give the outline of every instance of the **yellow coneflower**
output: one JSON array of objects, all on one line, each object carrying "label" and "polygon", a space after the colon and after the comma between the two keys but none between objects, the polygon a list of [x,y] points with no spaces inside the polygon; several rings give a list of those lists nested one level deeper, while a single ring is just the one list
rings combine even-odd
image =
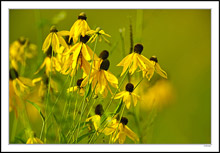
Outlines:
[{"label": "yellow coneflower", "polygon": [[[110,64],[109,60],[107,59],[106,59],[102,61],[99,68],[98,69],[94,68],[94,71],[91,73],[89,82],[92,82],[92,89],[94,89],[95,88],[95,94],[97,94],[99,93],[103,95],[103,97],[106,97],[108,93],[108,89],[111,92],[110,88],[108,84],[108,81],[114,88],[118,88],[118,80],[112,73],[108,71]],[[85,86],[88,82],[88,76],[83,80],[82,85],[83,86]],[[96,86],[96,88],[94,87]]]},{"label": "yellow coneflower", "polygon": [[119,115],[117,115],[111,120],[110,120],[108,124],[107,125],[107,126],[103,131],[104,134],[107,135],[113,134],[112,137],[112,141],[115,142],[116,142],[117,138],[119,140],[119,144],[123,144],[125,142],[126,138],[127,135],[131,140],[135,141],[133,142],[138,142],[139,140],[138,136],[127,126],[128,120],[126,117],[121,117],[120,124],[119,121]]},{"label": "yellow coneflower", "polygon": [[[49,77],[50,73],[51,72],[55,73],[55,70],[59,72],[61,70],[61,66],[59,62],[56,57],[53,56],[54,57],[50,57],[52,56],[52,48],[51,45],[48,49],[48,51],[46,53],[47,55],[42,64],[39,68],[35,73],[36,74],[45,67],[46,68],[45,72],[48,77]],[[52,70],[51,67],[51,63],[52,65]]]},{"label": "yellow coneflower", "polygon": [[40,139],[36,137],[35,133],[32,131],[30,134],[30,136],[27,141],[26,144],[43,144],[43,143]]},{"label": "yellow coneflower", "polygon": [[76,43],[78,39],[78,38],[81,34],[83,37],[87,34],[85,33],[90,30],[90,28],[87,23],[86,20],[87,18],[85,13],[83,12],[81,12],[78,17],[78,19],[72,26],[70,30],[69,37],[70,35],[69,40],[69,42],[71,38],[73,38],[73,42]]},{"label": "yellow coneflower", "polygon": [[104,30],[103,30],[99,27],[97,27],[96,30],[91,30],[86,32],[87,35],[91,35],[91,36],[88,42],[89,42],[93,43],[96,39],[98,36],[99,38],[100,43],[102,40],[102,38],[105,42],[110,43],[109,40],[106,39],[105,36],[110,37],[112,37],[110,35],[105,33]]},{"label": "yellow coneflower", "polygon": [[135,107],[136,105],[138,100],[140,100],[140,96],[139,96],[133,92],[134,88],[134,85],[132,83],[128,83],[125,88],[126,88],[126,91],[123,91],[117,94],[116,94],[114,99],[118,99],[123,98],[123,102],[125,103],[127,109],[129,109],[131,104],[132,99]]},{"label": "yellow coneflower", "polygon": [[9,81],[11,81],[13,86],[13,88],[17,96],[23,95],[21,94],[25,92],[28,91],[29,87],[32,87],[33,85],[32,81],[30,79],[22,77],[19,76],[17,71],[13,68],[12,67],[9,71]]},{"label": "yellow coneflower", "polygon": [[100,125],[101,115],[102,117],[103,111],[104,113],[103,106],[100,104],[98,104],[95,109],[95,114],[97,114],[86,119],[86,122],[89,122],[91,120],[93,123],[95,130],[97,131]]},{"label": "yellow coneflower", "polygon": [[[64,56],[69,54],[69,56],[66,60],[62,68],[61,73],[66,74],[71,73],[71,75],[75,74],[75,73],[79,66],[83,69],[83,71],[87,76],[89,73],[90,69],[90,65],[88,61],[90,61],[92,60],[93,52],[89,46],[87,45],[86,44],[90,37],[87,35],[83,36],[85,37],[81,36],[80,38],[80,42],[79,42],[72,47],[66,52],[63,54]],[[94,56],[94,60],[96,60],[98,58],[96,54]]]},{"label": "yellow coneflower", "polygon": [[80,96],[84,96],[85,92],[84,86],[83,88],[81,85],[81,84],[83,80],[83,78],[79,79],[77,81],[77,86],[71,87],[67,89],[67,93],[73,92],[74,90],[74,92],[77,91],[77,93],[81,94],[80,95]]},{"label": "yellow coneflower", "polygon": [[132,74],[134,73],[138,66],[142,71],[143,69],[147,70],[154,66],[153,65],[150,61],[150,60],[145,57],[142,55],[141,54],[142,50],[143,52],[143,45],[139,44],[136,44],[134,48],[134,52],[126,56],[117,66],[123,66],[123,70],[121,74],[121,76],[123,75],[128,68],[130,66],[131,66],[129,70],[129,73]]},{"label": "yellow coneflower", "polygon": [[22,77],[19,76],[17,71],[13,68],[12,67],[9,71],[9,112],[13,111],[14,109],[17,117],[17,111],[16,107],[19,106],[21,106],[20,96],[22,96],[30,91],[29,88],[33,86],[33,84],[30,79]]},{"label": "yellow coneflower", "polygon": [[47,50],[48,52],[49,47],[52,46],[53,51],[57,53],[58,51],[59,53],[59,50],[60,44],[65,47],[68,48],[68,46],[65,41],[63,37],[61,36],[65,36],[69,35],[69,31],[59,31],[59,33],[55,26],[53,26],[50,28],[50,32],[49,34],[46,38],[43,44],[42,49],[44,52],[44,54]]},{"label": "yellow coneflower", "polygon": [[156,56],[152,56],[150,59],[150,60],[153,65],[154,66],[148,69],[142,69],[143,73],[143,78],[145,75],[147,79],[148,78],[149,81],[152,77],[154,73],[154,71],[160,75],[161,76],[167,79],[167,73],[163,70],[162,69],[159,64],[158,61],[157,57]]}]

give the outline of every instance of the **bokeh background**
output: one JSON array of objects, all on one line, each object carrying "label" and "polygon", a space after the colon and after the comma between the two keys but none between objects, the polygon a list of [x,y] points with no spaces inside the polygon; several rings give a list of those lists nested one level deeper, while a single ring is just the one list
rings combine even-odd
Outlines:
[{"label": "bokeh background", "polygon": [[[71,26],[76,20],[79,13],[83,11],[87,14],[87,21],[90,27],[93,29],[99,26],[107,33],[111,35],[111,45],[104,43],[97,44],[97,54],[105,49],[111,52],[109,59],[111,62],[110,71],[117,75],[121,72],[121,68],[115,66],[120,62],[123,57],[121,34],[119,31],[124,29],[125,53],[128,54],[130,49],[130,23],[132,24],[134,43],[141,43],[145,46],[142,54],[149,58],[153,55],[156,55],[162,68],[168,73],[168,78],[174,89],[175,98],[172,104],[161,110],[155,119],[151,137],[146,138],[146,143],[159,144],[211,144],[211,10],[207,9],[202,10],[200,9],[152,9],[138,10],[134,9],[126,10],[119,10],[115,9],[109,10],[103,9],[64,10],[60,9],[54,10],[50,9],[44,10],[22,9],[16,10],[12,8],[9,12],[9,42],[10,44],[21,36],[27,37],[30,41],[38,46],[38,56],[28,61],[28,65],[24,74],[26,77],[33,78],[33,74],[37,69],[43,60],[43,53],[41,50],[42,44],[49,32],[50,26],[55,24],[58,30],[70,30]],[[136,131],[132,121],[127,125]],[[36,125],[42,124],[40,119],[32,123]],[[10,125],[13,121],[14,116],[10,115]],[[38,134],[41,127],[35,129]]]}]

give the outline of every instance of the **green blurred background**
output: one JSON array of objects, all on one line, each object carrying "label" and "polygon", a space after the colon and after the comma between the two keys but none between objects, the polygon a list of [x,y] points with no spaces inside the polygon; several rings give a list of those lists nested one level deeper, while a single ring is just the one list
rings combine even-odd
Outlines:
[{"label": "green blurred background", "polygon": [[[49,29],[52,24],[56,25],[58,30],[70,30],[71,26],[76,20],[79,13],[83,11],[87,14],[87,21],[92,30],[98,26],[111,36],[110,40],[112,44],[111,46],[102,42],[97,45],[97,55],[104,49],[113,52],[109,58],[111,62],[110,71],[117,75],[122,71],[121,67],[116,67],[123,57],[121,39],[119,29],[125,28],[125,50],[128,55],[130,48],[130,33],[129,29],[130,19],[133,27],[134,44],[141,43],[145,46],[142,54],[149,58],[153,55],[156,55],[162,68],[168,73],[168,78],[173,85],[175,90],[176,96],[175,102],[171,105],[160,111],[154,123],[152,138],[147,141],[148,143],[165,144],[207,144],[211,143],[211,10],[189,9],[153,9],[137,10],[133,9],[127,10],[112,10],[102,9],[98,10],[94,9],[72,10],[33,10],[11,9],[9,16],[9,42],[10,44],[21,36],[28,37],[32,43],[38,45],[38,55],[37,60],[28,61],[35,67],[28,69],[26,75],[32,77],[34,73],[41,63],[43,59],[41,48],[43,42],[49,32]],[[129,127],[133,128],[130,122]],[[12,119],[10,116],[10,123]],[[55,18],[61,16],[57,19]]]}]

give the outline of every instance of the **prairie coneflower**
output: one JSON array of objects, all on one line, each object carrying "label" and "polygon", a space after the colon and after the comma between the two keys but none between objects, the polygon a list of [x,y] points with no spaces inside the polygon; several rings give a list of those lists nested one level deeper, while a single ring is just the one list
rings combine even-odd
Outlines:
[{"label": "prairie coneflower", "polygon": [[30,91],[29,88],[30,87],[34,86],[33,85],[30,79],[22,77],[19,76],[17,71],[13,68],[12,67],[9,71],[9,112],[13,111],[14,109],[17,117],[17,111],[16,107],[21,105],[20,96],[22,96]]},{"label": "prairie coneflower", "polygon": [[69,42],[71,38],[73,38],[73,42],[76,43],[78,39],[78,38],[81,34],[83,37],[87,34],[85,33],[90,30],[90,28],[87,23],[86,20],[87,18],[85,13],[83,12],[81,12],[78,17],[78,19],[72,26],[70,30],[69,38]]},{"label": "prairie coneflower", "polygon": [[99,38],[100,43],[103,38],[105,42],[110,43],[109,40],[106,39],[105,36],[110,37],[112,37],[110,35],[105,33],[104,30],[103,30],[99,27],[97,27],[96,30],[90,30],[86,32],[86,34],[91,35],[91,36],[88,42],[89,42],[93,43],[96,39],[98,36]]},{"label": "prairie coneflower", "polygon": [[148,78],[149,81],[152,77],[154,73],[154,71],[164,78],[168,79],[167,78],[167,73],[163,70],[162,69],[159,64],[158,61],[157,57],[156,56],[152,56],[150,59],[150,61],[153,65],[154,66],[148,69],[142,69],[143,73],[143,78],[145,75],[147,79]]},{"label": "prairie coneflower", "polygon": [[86,122],[89,122],[91,120],[93,123],[95,130],[97,131],[100,125],[101,115],[102,117],[103,111],[104,113],[103,106],[100,104],[98,104],[95,109],[95,115],[90,117],[86,119]]},{"label": "prairie coneflower", "polygon": [[74,91],[75,92],[76,90],[78,94],[79,92],[80,96],[84,96],[85,91],[84,87],[81,86],[81,84],[83,80],[83,78],[79,79],[77,81],[77,86],[71,87],[67,89],[67,93],[73,92]]},{"label": "prairie coneflower", "polygon": [[[115,88],[119,87],[118,86],[118,80],[112,73],[108,71],[110,64],[109,60],[107,59],[106,59],[102,61],[98,69],[94,68],[94,71],[91,73],[89,82],[92,82],[92,85],[93,91],[95,87],[95,94],[97,94],[99,93],[103,95],[103,97],[106,97],[109,89],[111,93],[111,91],[110,88],[108,84],[108,82]],[[88,82],[88,76],[83,80],[82,85],[83,86],[85,86]]]},{"label": "prairie coneflower", "polygon": [[49,34],[46,38],[43,44],[42,49],[44,52],[44,53],[49,50],[47,49],[51,46],[52,46],[53,51],[57,53],[58,51],[59,53],[59,50],[60,44],[65,47],[68,48],[68,46],[65,41],[63,37],[61,36],[65,36],[69,35],[69,31],[60,31],[59,33],[55,26],[53,26],[50,28],[50,32]]},{"label": "prairie coneflower", "polygon": [[142,50],[143,52],[143,45],[139,44],[136,44],[134,48],[134,52],[126,56],[117,66],[123,66],[123,72],[122,70],[121,76],[123,75],[128,68],[130,66],[131,66],[128,73],[133,74],[137,68],[138,66],[141,70],[146,69],[146,70],[148,69],[154,66],[153,65],[151,62],[149,62],[151,61],[142,55],[141,54]]},{"label": "prairie coneflower", "polygon": [[138,100],[140,100],[140,96],[136,95],[133,91],[134,89],[134,85],[132,83],[128,83],[125,88],[126,88],[126,91],[123,91],[117,94],[116,94],[114,99],[118,99],[123,98],[123,102],[125,103],[127,109],[129,109],[131,104],[132,99],[135,107],[136,105]]},{"label": "prairie coneflower", "polygon": [[121,117],[120,123],[119,121],[119,115],[115,115],[117,116],[114,116],[111,120],[110,117],[108,117],[107,122],[108,122],[107,125],[103,131],[104,134],[107,135],[113,134],[112,137],[112,141],[115,142],[116,142],[117,138],[119,140],[119,144],[123,144],[126,139],[126,135],[127,136],[132,140],[135,142],[138,142],[139,140],[138,136],[127,126],[128,120],[126,117]]},{"label": "prairie coneflower", "polygon": [[[71,75],[75,74],[75,73],[79,66],[83,69],[83,72],[87,75],[89,74],[90,66],[89,62],[87,62],[92,60],[93,52],[89,46],[87,45],[86,44],[90,37],[87,35],[83,36],[85,37],[81,36],[80,38],[80,42],[79,42],[72,47],[66,52],[63,55],[65,56],[69,54],[69,56],[66,60],[62,68],[61,73],[66,74],[71,73]],[[94,60],[96,60],[98,58],[96,54],[94,56]]]},{"label": "prairie coneflower", "polygon": [[[56,57],[53,56],[52,58],[52,49],[51,45],[48,49],[48,51],[46,53],[47,55],[39,69],[34,73],[36,74],[42,69],[45,67],[46,68],[45,72],[48,77],[49,77],[51,71],[52,72],[54,73],[56,71],[54,70],[59,71],[61,70],[61,68],[60,64]],[[51,67],[51,63],[52,65],[52,70]]]}]

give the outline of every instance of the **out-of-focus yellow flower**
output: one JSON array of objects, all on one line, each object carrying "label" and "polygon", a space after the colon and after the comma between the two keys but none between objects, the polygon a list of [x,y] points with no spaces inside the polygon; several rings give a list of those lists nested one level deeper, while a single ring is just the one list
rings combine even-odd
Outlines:
[{"label": "out-of-focus yellow flower", "polygon": [[17,71],[13,68],[12,67],[9,71],[9,112],[13,111],[14,109],[17,117],[17,107],[21,107],[21,104],[20,97],[25,95],[25,94],[29,93],[30,89],[28,88],[33,87],[33,84],[30,79],[22,77],[19,76]]},{"label": "out-of-focus yellow flower", "polygon": [[81,12],[78,17],[78,19],[72,26],[70,30],[69,37],[70,35],[69,40],[69,42],[71,38],[73,38],[73,42],[76,43],[78,39],[78,38],[81,34],[83,37],[87,34],[85,33],[90,30],[90,28],[87,23],[86,20],[87,18],[85,13],[83,12]]},{"label": "out-of-focus yellow flower", "polygon": [[159,110],[168,104],[170,104],[173,100],[175,98],[175,94],[174,89],[172,85],[169,81],[163,79],[158,81],[151,87],[146,91],[142,91],[141,94],[142,99],[145,99],[140,102],[141,109],[148,110],[152,109],[154,107],[158,108]]},{"label": "out-of-focus yellow flower", "polygon": [[79,79],[77,81],[77,86],[71,87],[67,89],[67,93],[73,92],[74,91],[75,92],[76,90],[78,94],[79,92],[80,96],[84,96],[85,92],[85,90],[81,85],[81,84],[83,80],[83,78]]},{"label": "out-of-focus yellow flower", "polygon": [[[32,80],[32,82],[36,87],[38,83],[40,84],[38,90],[38,96],[42,98],[44,98],[45,94],[48,92],[48,88],[49,80],[48,76],[42,76],[44,77],[39,77]],[[58,92],[58,89],[57,84],[52,78],[50,81],[50,87],[51,87],[50,91],[52,92],[55,91],[53,92]]]},{"label": "out-of-focus yellow flower", "polygon": [[143,74],[143,78],[145,75],[147,79],[148,77],[148,81],[151,79],[154,73],[154,71],[164,78],[168,79],[167,78],[167,73],[163,70],[162,69],[159,64],[158,61],[157,57],[156,56],[152,56],[150,59],[150,60],[153,65],[154,66],[147,69],[142,69]]},{"label": "out-of-focus yellow flower", "polygon": [[[85,37],[81,36],[80,38],[80,42],[76,44],[72,47],[66,52],[63,55],[65,56],[69,54],[69,56],[66,60],[62,68],[61,73],[66,74],[72,73],[70,74],[73,75],[74,75],[79,66],[83,69],[83,71],[87,76],[89,73],[90,69],[90,65],[88,61],[91,61],[93,56],[93,52],[91,49],[86,43],[89,39],[90,37],[87,35],[83,36]],[[96,54],[94,56],[94,60],[96,60],[98,58]]]},{"label": "out-of-focus yellow flower", "polygon": [[[50,73],[51,72],[55,73],[55,70],[59,72],[61,70],[61,66],[57,58],[53,56],[54,57],[50,57],[52,56],[52,47],[49,47],[48,51],[46,52],[47,54],[47,56],[44,60],[41,66],[40,67],[35,73],[36,74],[45,67],[46,68],[45,72],[48,77],[49,77]],[[51,63],[52,65],[52,70],[51,67]]]},{"label": "out-of-focus yellow flower", "polygon": [[61,36],[65,36],[69,35],[69,31],[59,31],[59,33],[55,26],[52,26],[50,30],[50,32],[48,36],[46,38],[43,44],[42,49],[44,52],[44,53],[48,51],[48,50],[51,45],[54,52],[58,53],[59,51],[60,44],[65,47],[68,48],[68,46],[65,41],[63,37]]},{"label": "out-of-focus yellow flower", "polygon": [[135,71],[137,68],[138,67],[142,70],[147,70],[153,67],[153,64],[150,62],[151,61],[142,55],[141,54],[142,50],[143,52],[143,45],[139,44],[136,44],[134,48],[134,52],[126,56],[117,66],[123,66],[123,70],[121,74],[121,76],[123,75],[129,66],[131,66],[129,70],[129,73],[132,75]]},{"label": "out-of-focus yellow flower", "polygon": [[116,142],[117,138],[119,140],[119,144],[123,144],[125,141],[127,136],[132,140],[135,142],[138,142],[139,140],[138,136],[127,126],[128,120],[126,117],[122,117],[120,121],[120,124],[118,120],[119,120],[119,115],[116,115],[114,118],[110,119],[110,117],[107,119],[108,123],[106,127],[103,131],[104,134],[107,135],[113,134],[112,137],[112,141],[115,142]]},{"label": "out-of-focus yellow flower", "polygon": [[128,83],[125,88],[126,88],[126,91],[123,91],[117,94],[116,94],[114,99],[118,99],[123,98],[123,102],[125,103],[127,109],[129,109],[132,101],[133,101],[135,107],[137,103],[137,101],[140,101],[140,96],[139,96],[133,92],[134,88],[133,84],[132,83]]},{"label": "out-of-focus yellow flower", "polygon": [[97,131],[100,125],[101,115],[102,117],[103,111],[104,113],[103,106],[100,104],[98,104],[95,109],[95,114],[97,114],[86,119],[86,122],[89,122],[91,120],[93,123],[95,130]]},{"label": "out-of-focus yellow flower", "polygon": [[21,37],[19,39],[15,41],[10,45],[9,52],[10,63],[12,66],[13,67],[17,70],[18,70],[18,62],[22,64],[23,65],[27,64],[26,63],[26,59],[28,58],[32,58],[36,55],[37,51],[37,46],[34,44],[30,43],[30,42],[27,38]]},{"label": "out-of-focus yellow flower", "polygon": [[27,144],[43,144],[43,143],[40,139],[36,137],[33,131],[31,133],[30,131],[30,136],[26,143]]},{"label": "out-of-focus yellow flower", "polygon": [[99,27],[97,27],[96,30],[91,30],[86,32],[87,35],[91,35],[91,36],[88,42],[89,42],[93,43],[96,39],[98,36],[99,38],[100,43],[102,40],[102,38],[105,42],[110,43],[109,40],[106,39],[105,36],[110,37],[112,37],[110,35],[105,33],[104,30],[103,30]]},{"label": "out-of-focus yellow flower", "polygon": [[12,82],[13,88],[17,96],[21,96],[23,93],[28,92],[30,86],[31,88],[33,85],[32,81],[30,79],[22,77],[19,76],[17,71],[13,68],[12,67],[9,71],[9,80]]},{"label": "out-of-focus yellow flower", "polygon": [[[103,60],[98,69],[94,68],[94,71],[91,73],[89,82],[91,83],[92,81],[92,89],[94,90],[95,87],[95,94],[97,94],[99,93],[103,95],[103,97],[106,97],[108,93],[108,90],[112,93],[110,88],[108,84],[109,82],[114,88],[118,88],[118,80],[112,73],[108,71],[110,64],[109,60],[108,59],[104,59],[106,60]],[[88,82],[88,76],[83,80],[82,85],[83,86],[85,86]]]}]

